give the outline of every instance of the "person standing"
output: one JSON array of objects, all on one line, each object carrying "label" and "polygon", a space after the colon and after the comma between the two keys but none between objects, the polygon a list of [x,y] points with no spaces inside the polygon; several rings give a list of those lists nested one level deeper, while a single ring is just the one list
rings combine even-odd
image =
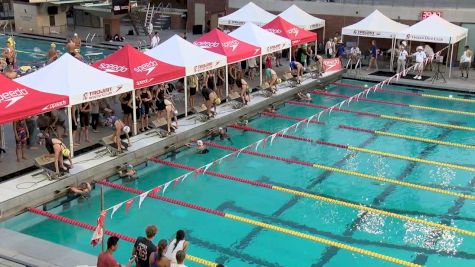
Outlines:
[{"label": "person standing", "polygon": [[333,40],[334,39],[330,38],[329,39],[326,43],[325,47],[325,51],[327,58],[331,58],[333,53]]},{"label": "person standing", "polygon": [[98,133],[99,131],[97,130],[98,124],[99,126],[100,108],[99,101],[97,100],[91,102],[91,120],[92,128],[94,133]]},{"label": "person standing", "polygon": [[176,235],[175,239],[170,242],[165,253],[165,257],[166,257],[170,260],[172,264],[177,262],[177,255],[179,251],[186,252],[186,251],[188,247],[188,243],[185,239],[185,232],[182,230],[178,230],[176,234]]},{"label": "person standing", "polygon": [[414,79],[422,80],[422,73],[424,69],[424,61],[427,57],[424,51],[422,46],[418,46],[417,49],[417,51],[412,55],[415,56],[416,61],[415,68],[416,76],[415,74]]},{"label": "person standing", "polygon": [[146,237],[141,237],[143,236],[138,237],[134,245],[132,252],[132,256],[136,256],[137,260],[136,261],[136,267],[149,267],[149,260],[150,256],[153,252],[157,251],[157,247],[153,243],[152,241],[158,231],[157,227],[154,225],[148,225],[145,230]]},{"label": "person standing", "polygon": [[369,65],[367,70],[369,71],[371,68],[372,67],[374,66],[376,71],[378,70],[378,66],[377,59],[378,49],[376,45],[376,41],[374,40],[372,40],[370,48],[370,60]]},{"label": "person standing", "polygon": [[151,48],[153,48],[159,45],[160,39],[158,31],[157,33],[156,31],[154,35],[151,39]]},{"label": "person standing", "polygon": [[26,160],[27,159],[25,155],[25,148],[29,134],[27,126],[26,128],[26,124],[25,120],[20,120],[13,122],[13,127],[15,136],[16,144],[16,154],[18,163],[22,159]]},{"label": "person standing", "polygon": [[406,61],[408,54],[409,53],[405,50],[404,46],[400,46],[399,49],[398,53],[397,68],[396,73],[400,73],[402,70],[402,77],[405,77],[406,75],[405,71]]},{"label": "person standing", "polygon": [[461,57],[460,62],[461,77],[464,78],[464,71],[466,73],[466,77],[465,78],[468,78],[468,74],[470,67],[472,59],[473,53],[469,47],[468,45],[464,47],[464,51]]},{"label": "person standing", "polygon": [[[121,266],[115,259],[112,255],[117,249],[118,248],[118,244],[119,238],[114,236],[112,236],[108,238],[107,243],[107,249],[106,251],[99,254],[97,261],[97,267],[119,267]],[[133,262],[134,262],[135,258],[136,257],[132,257],[129,261],[126,267],[130,267]]]},{"label": "person standing", "polygon": [[[84,103],[80,104],[79,110],[80,112],[80,122],[81,130],[84,134],[85,140],[88,144],[90,142],[89,137],[89,133],[88,129],[90,124],[90,119],[91,107],[91,103],[89,102]],[[79,141],[80,139],[80,133],[79,135]]]}]

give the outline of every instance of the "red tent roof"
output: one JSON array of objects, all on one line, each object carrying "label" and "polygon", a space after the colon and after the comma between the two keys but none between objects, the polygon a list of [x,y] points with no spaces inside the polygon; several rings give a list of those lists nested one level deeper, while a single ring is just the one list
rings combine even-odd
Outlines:
[{"label": "red tent roof", "polygon": [[239,40],[226,34],[218,29],[215,29],[202,36],[193,42],[193,44],[204,49],[226,56],[228,63],[232,63],[240,61],[260,55],[260,48]]},{"label": "red tent roof", "polygon": [[21,119],[38,114],[44,113],[68,105],[69,101],[68,97],[66,96],[48,93],[32,89],[9,79],[2,75],[0,75],[0,124],[9,122]]},{"label": "red tent roof", "polygon": [[115,75],[132,79],[134,82],[134,88],[137,89],[155,85],[160,83],[181,78],[185,76],[185,68],[162,62],[139,51],[127,43],[125,46],[102,60],[95,62],[92,66],[96,68]]},{"label": "red tent roof", "polygon": [[317,40],[317,34],[313,32],[305,30],[294,25],[289,22],[278,16],[276,18],[263,26],[261,27],[275,34],[279,35],[292,41],[292,46],[312,42]]}]

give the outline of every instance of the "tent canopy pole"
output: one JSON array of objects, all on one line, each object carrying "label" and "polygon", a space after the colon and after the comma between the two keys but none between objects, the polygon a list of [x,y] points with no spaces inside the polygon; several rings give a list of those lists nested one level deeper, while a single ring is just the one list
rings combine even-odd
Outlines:
[{"label": "tent canopy pole", "polygon": [[67,109],[68,111],[68,121],[69,139],[69,147],[71,155],[71,159],[74,155],[74,139],[72,127],[72,107],[70,104]]},{"label": "tent canopy pole", "polygon": [[184,79],[184,86],[185,102],[185,117],[189,116],[188,115],[188,91],[187,80],[187,76],[185,76]]},{"label": "tent canopy pole", "polygon": [[132,96],[133,102],[132,100],[133,108],[133,115],[132,113],[133,119],[133,131],[134,135],[137,135],[137,127],[136,106],[136,93],[134,89],[132,92]]}]

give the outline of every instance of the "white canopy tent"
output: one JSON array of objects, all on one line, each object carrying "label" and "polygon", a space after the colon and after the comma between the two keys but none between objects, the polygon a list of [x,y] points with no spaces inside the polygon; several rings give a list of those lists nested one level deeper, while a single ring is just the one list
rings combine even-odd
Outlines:
[{"label": "white canopy tent", "polygon": [[428,18],[419,22],[404,30],[403,30],[397,34],[397,39],[401,39],[411,41],[415,41],[435,43],[445,43],[451,45],[450,54],[450,59],[449,78],[451,75],[452,62],[453,52],[453,45],[465,39],[467,43],[468,29],[459,26],[449,22],[437,15],[433,15]]},{"label": "white canopy tent", "polygon": [[[378,10],[375,10],[369,15],[360,21],[356,23],[342,28],[342,38],[344,35],[351,36],[358,36],[358,44],[359,42],[359,37],[382,38],[388,39],[392,39],[392,43],[391,48],[394,52],[395,40],[396,36],[402,31],[408,28],[410,26],[403,24],[399,23],[393,20],[386,16]],[[391,53],[391,59],[390,66],[392,70],[392,67],[394,53]]]},{"label": "white canopy tent", "polygon": [[232,13],[218,19],[218,25],[235,26],[239,26],[243,25],[248,22],[251,22],[257,25],[261,26],[273,20],[276,16],[270,13],[258,6],[252,2],[249,3]]},{"label": "white canopy tent", "polygon": [[237,39],[248,43],[261,48],[260,63],[260,84],[262,84],[262,55],[264,55],[285,49],[291,49],[291,40],[280,36],[263,29],[256,25],[249,22],[230,33],[229,35]]},{"label": "white canopy tent", "polygon": [[45,67],[25,76],[16,79],[17,82],[38,90],[50,93],[66,95],[69,96],[69,104],[68,108],[69,122],[70,149],[73,153],[73,144],[71,106],[120,94],[132,91],[134,94],[134,84],[133,80],[113,75],[102,71],[88,65],[71,56],[67,52],[55,61]]},{"label": "white canopy tent", "polygon": [[288,8],[284,11],[279,14],[278,16],[289,22],[294,25],[309,31],[318,29],[323,28],[323,40],[325,40],[325,20],[315,17],[309,14],[294,4]]},{"label": "white canopy tent", "polygon": [[[225,56],[206,50],[194,45],[177,35],[174,35],[166,41],[162,43],[158,46],[146,52],[146,54],[161,61],[174,65],[184,67],[185,69],[186,76],[193,75],[214,69],[226,66],[227,60]],[[188,109],[187,78],[184,79],[185,95],[185,115],[187,115]]]}]

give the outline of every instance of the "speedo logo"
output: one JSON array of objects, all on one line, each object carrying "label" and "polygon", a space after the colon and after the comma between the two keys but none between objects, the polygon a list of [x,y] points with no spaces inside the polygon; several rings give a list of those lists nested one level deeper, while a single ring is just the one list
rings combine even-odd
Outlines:
[{"label": "speedo logo", "polygon": [[158,65],[158,63],[157,62],[152,60],[153,61],[148,62],[134,68],[134,71],[137,72],[147,72],[146,75],[149,75]]},{"label": "speedo logo", "polygon": [[1,94],[0,95],[0,103],[9,103],[4,107],[7,108],[8,108],[27,95],[28,95],[28,91],[25,89],[17,89],[11,91],[5,92]]},{"label": "speedo logo", "polygon": [[266,30],[275,34],[278,34],[283,32],[279,29],[266,29]]},{"label": "speedo logo", "polygon": [[299,29],[295,27],[290,29],[286,32],[289,34],[294,34],[295,38],[298,34],[299,33]]},{"label": "speedo logo", "polygon": [[200,41],[196,41],[194,42],[193,43],[193,44],[201,48],[215,48],[219,46],[221,44],[218,42]]},{"label": "speedo logo", "polygon": [[233,50],[234,52],[239,45],[239,41],[237,40],[234,40],[230,41],[222,43],[222,46],[226,48],[229,47],[233,48],[232,49],[232,52]]},{"label": "speedo logo", "polygon": [[128,68],[124,66],[121,66],[114,64],[101,63],[99,66],[99,69],[103,70],[106,72],[112,73],[125,72],[129,69]]}]

